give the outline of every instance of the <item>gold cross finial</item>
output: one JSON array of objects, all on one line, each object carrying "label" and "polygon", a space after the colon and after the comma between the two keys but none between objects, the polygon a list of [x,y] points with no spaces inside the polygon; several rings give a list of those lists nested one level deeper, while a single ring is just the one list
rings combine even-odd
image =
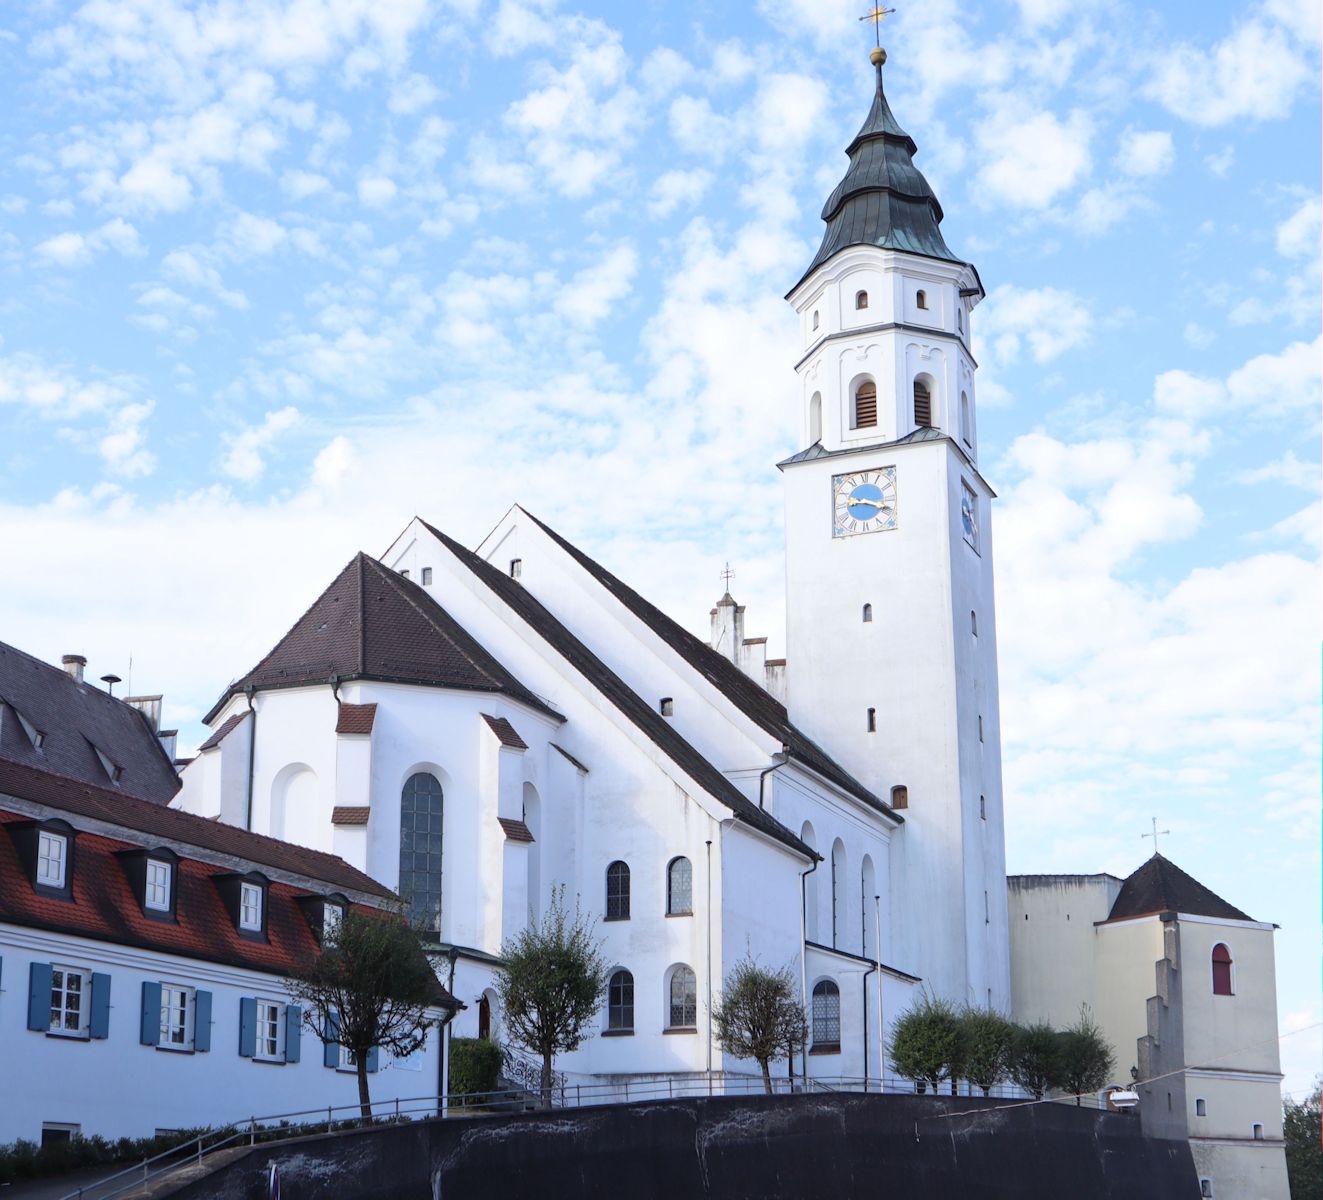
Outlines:
[{"label": "gold cross finial", "polygon": [[859,18],[860,21],[872,20],[875,26],[875,44],[880,48],[880,24],[885,17],[895,12],[895,8],[889,8],[878,5],[872,8],[870,12]]}]

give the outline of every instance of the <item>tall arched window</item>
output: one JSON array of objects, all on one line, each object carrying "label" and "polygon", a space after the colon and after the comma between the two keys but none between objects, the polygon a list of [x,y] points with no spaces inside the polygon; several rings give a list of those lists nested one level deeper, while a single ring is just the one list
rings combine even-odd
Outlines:
[{"label": "tall arched window", "polygon": [[526,850],[526,879],[527,901],[530,925],[536,923],[540,914],[540,860],[541,846],[540,799],[533,785],[525,782],[523,789],[522,809],[524,822],[532,839]]},{"label": "tall arched window", "polygon": [[931,391],[927,382],[921,378],[917,378],[914,382],[913,389],[914,421],[917,427],[933,427]]},{"label": "tall arched window", "polygon": [[831,943],[834,948],[842,948],[846,922],[845,889],[845,879],[846,863],[843,842],[838,838],[833,845],[831,853],[831,893],[832,939]]},{"label": "tall arched window", "polygon": [[876,957],[876,928],[878,916],[874,897],[878,895],[874,868],[871,856],[865,855],[862,861],[861,876],[861,913],[862,929],[860,945],[862,954],[866,957]]},{"label": "tall arched window", "polygon": [[[819,870],[813,870],[804,876],[803,894],[805,938],[809,941],[818,942],[818,912],[819,908],[818,885]],[[801,840],[812,850],[816,850],[816,837],[811,823],[805,822],[801,831]]]},{"label": "tall arched window", "polygon": [[822,441],[822,398],[820,392],[815,392],[812,396],[809,403],[809,445]]},{"label": "tall arched window", "polygon": [[610,977],[608,985],[608,1030],[621,1032],[634,1030],[634,982],[632,974],[627,970],[621,969],[614,972]]},{"label": "tall arched window", "polygon": [[690,861],[687,857],[680,856],[672,859],[667,868],[667,916],[692,915],[692,869]]},{"label": "tall arched window", "polygon": [[695,1028],[697,1024],[697,994],[695,973],[687,966],[681,964],[672,971],[669,982],[668,1028],[677,1029],[686,1029]]},{"label": "tall arched window", "polygon": [[840,993],[836,983],[830,980],[822,980],[813,987],[811,1002],[811,1049],[816,1052],[838,1051],[840,1047]]},{"label": "tall arched window", "polygon": [[1213,991],[1214,995],[1224,995],[1229,996],[1233,994],[1232,968],[1233,964],[1232,957],[1228,947],[1223,943],[1218,943],[1213,949],[1211,959]]},{"label": "tall arched window", "polygon": [[622,861],[614,861],[608,866],[606,874],[606,897],[605,920],[624,920],[630,917],[630,870],[627,864]]},{"label": "tall arched window", "polygon": [[866,291],[861,290],[856,293],[855,300],[855,306],[856,310],[863,310],[869,308],[869,297]]},{"label": "tall arched window", "polygon": [[868,428],[877,426],[877,386],[872,380],[865,380],[859,384],[855,392],[853,408],[853,428]]},{"label": "tall arched window", "polygon": [[970,407],[967,393],[962,391],[960,401],[961,425],[961,434],[964,444],[972,448],[972,433],[970,415]]},{"label": "tall arched window", "polygon": [[440,782],[431,773],[419,772],[407,779],[401,794],[400,823],[399,893],[415,922],[425,928],[439,932],[442,900],[443,794]]}]

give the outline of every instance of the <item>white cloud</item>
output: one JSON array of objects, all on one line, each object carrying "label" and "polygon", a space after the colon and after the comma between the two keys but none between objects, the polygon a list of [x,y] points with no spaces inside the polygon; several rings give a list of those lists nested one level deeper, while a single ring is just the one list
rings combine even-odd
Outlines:
[{"label": "white cloud", "polygon": [[1094,322],[1088,308],[1072,292],[1049,287],[1033,289],[1007,284],[995,288],[980,306],[972,323],[972,332],[976,346],[998,366],[1008,366],[1020,361],[1026,352],[1039,364],[1047,363],[1089,339]]},{"label": "white cloud", "polygon": [[982,161],[976,172],[982,194],[1016,207],[1043,209],[1085,176],[1090,168],[1092,124],[1086,112],[1074,110],[1063,120],[1049,110],[1033,110],[1014,96],[1001,96],[993,106],[994,111],[977,125],[976,137]]},{"label": "white cloud", "polygon": [[356,457],[352,443],[343,435],[337,435],[319,452],[314,461],[312,472],[312,482],[314,486],[323,489],[336,488],[349,473],[355,464]]},{"label": "white cloud", "polygon": [[1235,145],[1228,144],[1221,150],[1205,157],[1204,162],[1210,173],[1219,178],[1226,178],[1235,162]]},{"label": "white cloud", "polygon": [[680,206],[691,207],[699,202],[710,185],[713,177],[709,171],[699,168],[691,170],[671,170],[660,176],[654,184],[649,202],[649,214],[660,219],[668,216]]},{"label": "white cloud", "polygon": [[1312,343],[1294,342],[1276,354],[1258,355],[1230,374],[1225,381],[1197,376],[1183,370],[1172,370],[1159,375],[1155,383],[1155,403],[1159,411],[1193,421],[1201,421],[1211,416],[1232,412],[1261,421],[1299,410],[1317,410],[1320,384],[1320,354],[1323,350],[1323,336]]},{"label": "white cloud", "polygon": [[1170,169],[1174,161],[1174,149],[1171,134],[1165,131],[1146,131],[1126,130],[1121,136],[1115,165],[1122,173],[1135,177],[1145,177],[1163,174]]},{"label": "white cloud", "polygon": [[280,410],[267,412],[262,423],[225,438],[227,449],[220,465],[226,475],[245,482],[252,482],[264,472],[266,464],[263,455],[280,435],[290,429],[300,421],[300,414],[297,408],[288,406]]},{"label": "white cloud", "polygon": [[1244,470],[1238,473],[1236,477],[1239,482],[1248,483],[1277,482],[1293,488],[1315,492],[1319,491],[1321,467],[1318,462],[1304,462],[1298,459],[1292,450],[1288,450],[1283,456],[1259,468]]},{"label": "white cloud", "polygon": [[143,425],[155,407],[150,401],[122,406],[112,414],[108,431],[99,440],[98,449],[107,466],[113,473],[126,477],[140,477],[152,473],[157,460],[145,447],[145,435]]},{"label": "white cloud", "polygon": [[368,176],[361,179],[358,184],[358,196],[361,203],[368,207],[381,207],[391,202],[399,191],[396,183],[389,178],[380,176]]},{"label": "white cloud", "polygon": [[392,87],[388,101],[388,110],[398,115],[410,115],[433,104],[441,94],[426,75],[414,73],[399,81]]},{"label": "white cloud", "polygon": [[560,291],[555,302],[556,311],[578,324],[591,324],[605,317],[616,302],[629,294],[637,267],[637,253],[632,245],[624,244],[614,248],[598,263],[577,273]]},{"label": "white cloud", "polygon": [[324,175],[297,169],[291,169],[284,172],[281,177],[281,186],[283,191],[295,201],[329,190],[330,182]]},{"label": "white cloud", "polygon": [[248,306],[247,297],[241,292],[227,288],[218,270],[202,260],[200,251],[196,248],[186,249],[182,248],[169,252],[162,263],[162,273],[167,277],[182,283],[203,288],[209,291],[228,307],[242,309]]},{"label": "white cloud", "polygon": [[114,218],[87,234],[68,232],[54,236],[37,245],[34,251],[38,257],[61,266],[74,266],[88,263],[104,250],[109,249],[126,256],[142,255],[145,251],[135,227],[120,218]]},{"label": "white cloud", "polygon": [[1286,257],[1307,259],[1316,263],[1321,253],[1320,239],[1323,234],[1323,199],[1316,195],[1305,200],[1296,211],[1277,227],[1275,243],[1278,253]]},{"label": "white cloud", "polygon": [[271,254],[288,240],[288,231],[277,222],[269,218],[246,212],[241,212],[227,222],[222,230],[222,237],[239,257],[263,257]]},{"label": "white cloud", "polygon": [[1182,336],[1187,343],[1197,349],[1207,349],[1216,340],[1216,335],[1210,330],[1196,322],[1192,321],[1185,324]]}]

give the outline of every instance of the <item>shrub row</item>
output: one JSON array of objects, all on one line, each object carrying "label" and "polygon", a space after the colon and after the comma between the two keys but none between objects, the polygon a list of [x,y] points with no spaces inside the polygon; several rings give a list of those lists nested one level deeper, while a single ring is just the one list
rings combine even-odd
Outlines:
[{"label": "shrub row", "polygon": [[149,1158],[193,1140],[206,1131],[200,1128],[145,1138],[106,1139],[100,1136],[75,1136],[66,1141],[54,1142],[43,1147],[34,1142],[21,1139],[9,1144],[0,1145],[0,1186],[21,1180],[46,1177],[97,1166],[126,1165]]},{"label": "shrub row", "polygon": [[452,1037],[450,1044],[449,1069],[449,1092],[453,1095],[493,1093],[497,1090],[499,1072],[502,1064],[502,1051],[499,1043],[488,1039]]}]

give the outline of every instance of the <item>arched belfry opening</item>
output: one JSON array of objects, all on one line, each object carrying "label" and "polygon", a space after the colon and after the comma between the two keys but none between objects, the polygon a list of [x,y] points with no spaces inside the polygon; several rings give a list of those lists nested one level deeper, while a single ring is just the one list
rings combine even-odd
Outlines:
[{"label": "arched belfry opening", "polygon": [[877,385],[872,379],[866,378],[858,382],[854,390],[852,405],[852,428],[857,429],[872,428],[877,426]]},{"label": "arched belfry opening", "polygon": [[933,392],[931,376],[921,375],[915,378],[913,385],[913,417],[915,425],[920,428],[934,427]]}]

